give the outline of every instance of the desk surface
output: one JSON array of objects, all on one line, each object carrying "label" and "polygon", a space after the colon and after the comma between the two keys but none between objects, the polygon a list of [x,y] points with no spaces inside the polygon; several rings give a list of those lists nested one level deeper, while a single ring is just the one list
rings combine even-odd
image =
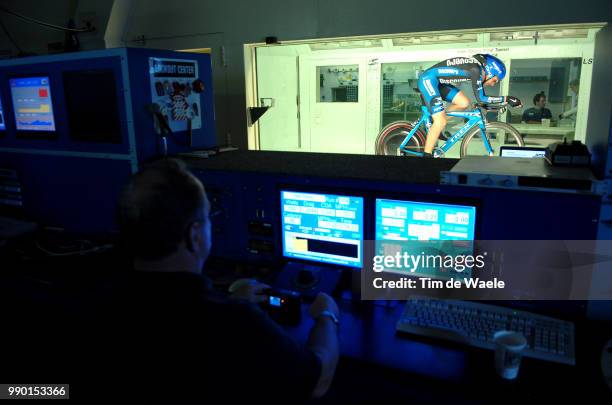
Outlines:
[{"label": "desk surface", "polygon": [[[568,136],[574,134],[576,128],[570,127],[549,127],[543,126],[539,124],[510,124],[522,134],[542,135],[561,136]],[[448,130],[453,133],[459,130],[463,124],[459,123],[449,126]]]},{"label": "desk surface", "polygon": [[[340,333],[340,349],[343,357],[390,369],[406,374],[406,384],[410,386],[411,376],[433,381],[446,384],[445,388],[457,389],[459,398],[466,397],[482,398],[489,394],[496,395],[498,399],[504,398],[565,397],[579,386],[580,391],[589,395],[612,398],[604,383],[599,366],[599,357],[601,349],[612,332],[609,326],[596,326],[591,322],[585,325],[577,324],[577,366],[570,366],[524,358],[518,379],[509,383],[496,376],[494,368],[494,352],[408,335],[397,336],[395,326],[403,309],[403,303],[392,302],[387,305],[341,300],[339,304],[342,314]],[[302,323],[298,326],[286,328],[292,335],[301,341],[305,341],[312,323],[305,311]]]},{"label": "desk surface", "polygon": [[266,173],[319,177],[372,180],[373,181],[390,181],[406,183],[433,184],[438,185],[440,181],[440,172],[449,170],[457,163],[458,159],[424,159],[402,156],[380,156],[328,153],[255,151],[232,151],[208,158],[200,158],[184,157],[183,159],[192,170],[215,170]]},{"label": "desk surface", "polygon": [[567,136],[571,135],[575,132],[575,128],[566,126],[556,126],[558,127],[543,126],[539,124],[510,124],[514,127],[520,132],[524,134],[545,135],[550,135]]}]

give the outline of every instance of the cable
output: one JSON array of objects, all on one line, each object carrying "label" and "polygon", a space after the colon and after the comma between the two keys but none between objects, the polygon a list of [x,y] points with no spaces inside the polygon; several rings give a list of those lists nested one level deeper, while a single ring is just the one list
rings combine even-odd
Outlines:
[{"label": "cable", "polygon": [[74,242],[80,242],[84,245],[87,242],[90,246],[89,248],[85,248],[85,246],[81,246],[80,250],[69,251],[65,252],[54,252],[42,247],[40,243],[37,240],[34,246],[44,253],[49,256],[65,256],[84,255],[89,253],[100,252],[113,248],[113,244],[107,244],[98,246],[94,246],[90,241],[82,240],[78,240]]},{"label": "cable", "polygon": [[18,44],[10,34],[1,18],[0,21],[0,26],[9,40],[18,51],[21,55],[23,52],[19,45]]},{"label": "cable", "polygon": [[3,6],[0,6],[0,11],[4,12],[8,14],[16,17],[28,22],[31,22],[48,28],[57,30],[61,31],[76,32],[90,32],[94,30],[94,27],[82,28],[69,28],[56,25],[44,22],[21,14],[12,11]]}]

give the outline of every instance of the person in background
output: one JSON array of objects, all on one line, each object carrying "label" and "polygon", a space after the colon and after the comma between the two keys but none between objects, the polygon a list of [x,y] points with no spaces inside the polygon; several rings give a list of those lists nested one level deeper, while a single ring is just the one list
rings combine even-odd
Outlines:
[{"label": "person in background", "polygon": [[522,121],[529,124],[540,124],[543,119],[551,119],[552,117],[551,111],[545,107],[546,103],[546,97],[544,92],[540,92],[533,97],[534,107],[528,109],[524,111],[522,117]]},{"label": "person in background", "polygon": [[570,118],[575,118],[577,111],[578,96],[579,88],[579,81],[580,80],[576,79],[569,82],[569,87],[572,93],[571,105],[571,109],[568,110],[559,115],[559,119]]}]

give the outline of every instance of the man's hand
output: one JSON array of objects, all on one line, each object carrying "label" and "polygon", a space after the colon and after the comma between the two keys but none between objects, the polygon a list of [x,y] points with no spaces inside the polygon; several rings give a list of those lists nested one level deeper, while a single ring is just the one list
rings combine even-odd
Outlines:
[{"label": "man's hand", "polygon": [[311,305],[309,309],[309,313],[313,319],[317,319],[321,312],[325,311],[329,311],[333,313],[339,319],[339,310],[337,305],[333,298],[328,295],[324,293],[320,292],[314,301]]},{"label": "man's hand", "polygon": [[[319,398],[325,394],[331,385],[335,372],[339,356],[338,329],[331,321],[327,322],[315,322],[309,336],[307,346],[321,361],[321,374],[312,394],[314,398]],[[319,293],[309,309],[310,315],[316,320],[323,311],[329,311],[339,318],[339,310],[334,300],[328,295],[324,293]],[[326,317],[322,319],[330,319]]]},{"label": "man's hand", "polygon": [[521,107],[522,105],[522,104],[521,100],[516,97],[512,96],[507,96],[506,99],[507,103],[512,107]]},{"label": "man's hand", "polygon": [[230,299],[237,300],[244,300],[256,304],[261,303],[266,301],[267,297],[262,294],[264,290],[272,288],[269,285],[261,283],[253,279],[239,279],[230,285],[229,290],[230,294]]}]

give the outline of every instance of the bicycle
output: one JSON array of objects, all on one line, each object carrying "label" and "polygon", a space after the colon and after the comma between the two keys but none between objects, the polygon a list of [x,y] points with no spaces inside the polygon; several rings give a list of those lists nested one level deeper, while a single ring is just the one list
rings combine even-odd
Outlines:
[{"label": "bicycle", "polygon": [[[481,138],[484,145],[484,152],[491,157],[495,154],[490,139],[502,140],[500,143],[524,147],[524,141],[520,133],[509,124],[501,122],[488,122],[486,118],[486,111],[493,111],[504,112],[507,107],[507,103],[492,105],[477,103],[472,110],[446,112],[447,116],[462,118],[468,120],[455,133],[446,139],[442,138],[445,142],[440,147],[436,147],[433,152],[434,157],[441,157],[461,139],[460,156],[482,154],[482,149],[477,144],[477,140]],[[422,156],[427,132],[432,124],[431,114],[425,105],[421,105],[421,115],[418,121],[413,122],[403,121],[396,121],[385,126],[378,135],[376,141],[376,155],[403,155]],[[493,139],[488,133],[497,133]],[[420,129],[421,125],[425,127],[425,133]],[[416,87],[414,90],[421,94]]]}]

